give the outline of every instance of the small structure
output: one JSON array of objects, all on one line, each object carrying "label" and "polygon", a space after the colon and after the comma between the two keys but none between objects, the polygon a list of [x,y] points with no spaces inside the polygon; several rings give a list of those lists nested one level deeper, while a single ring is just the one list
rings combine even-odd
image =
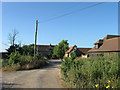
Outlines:
[{"label": "small structure", "polygon": [[53,50],[55,46],[56,45],[50,45],[52,44],[48,45],[37,45],[37,49],[39,53],[40,52],[42,55],[47,57],[49,55],[49,51],[52,50],[53,52]]},{"label": "small structure", "polygon": [[83,53],[81,54],[84,55],[88,54],[88,51],[93,48],[76,48]]},{"label": "small structure", "polygon": [[68,48],[70,49],[66,52],[65,53],[65,57],[70,57],[70,53],[72,52],[76,52],[77,48],[77,46],[75,45],[71,47]]},{"label": "small structure", "polygon": [[83,55],[80,57],[84,58],[88,58],[88,54],[87,55]]},{"label": "small structure", "polygon": [[75,45],[71,47],[68,48],[70,49],[66,52],[65,53],[65,57],[70,57],[70,53],[75,52],[77,56],[78,57],[82,56],[84,58],[88,57],[88,55],[86,55],[91,48],[77,48],[77,46]]},{"label": "small structure", "polygon": [[106,35],[104,38],[99,40],[95,43],[93,44],[95,45],[92,49],[88,51],[90,57],[91,56],[96,56],[100,55],[109,56],[113,56],[120,55],[120,36],[118,35]]}]

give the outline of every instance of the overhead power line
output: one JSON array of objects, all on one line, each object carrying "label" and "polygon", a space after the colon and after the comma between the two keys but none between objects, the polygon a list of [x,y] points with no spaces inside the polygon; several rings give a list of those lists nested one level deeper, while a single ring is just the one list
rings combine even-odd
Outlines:
[{"label": "overhead power line", "polygon": [[[73,8],[77,7],[81,5],[81,3],[78,3],[69,7],[65,8],[57,12],[56,12],[56,14],[54,14],[54,16],[63,13],[63,11],[67,11],[68,12],[68,10],[72,9]],[[50,18],[50,17],[53,17],[53,14],[45,18]],[[70,11],[69,11],[70,12]]]},{"label": "overhead power line", "polygon": [[39,23],[43,23],[48,22],[50,21],[61,18],[62,17],[70,15],[74,13],[79,12],[83,10],[91,8],[99,5],[105,3],[103,2],[99,2],[101,3],[94,4],[80,9],[76,11],[72,11],[58,16],[51,18],[42,22]]}]

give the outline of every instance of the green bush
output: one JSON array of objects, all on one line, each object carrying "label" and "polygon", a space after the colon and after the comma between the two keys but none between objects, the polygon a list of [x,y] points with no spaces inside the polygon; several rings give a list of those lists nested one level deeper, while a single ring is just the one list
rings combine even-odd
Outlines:
[{"label": "green bush", "polygon": [[20,65],[19,64],[15,64],[11,66],[6,66],[2,68],[3,73],[5,71],[16,71],[20,69]]},{"label": "green bush", "polygon": [[50,48],[48,58],[51,59],[53,54],[53,50],[51,49]]},{"label": "green bush", "polygon": [[33,57],[29,55],[21,55],[20,60],[20,62],[19,62],[21,66],[32,62],[33,61]]},{"label": "green bush", "polygon": [[2,64],[2,68],[3,67],[10,65],[8,63],[9,59],[1,59]]},{"label": "green bush", "polygon": [[118,57],[92,57],[90,58],[86,59],[78,58],[75,59],[73,61],[72,58],[65,58],[62,62],[61,70],[64,77],[64,80],[69,83],[70,87],[85,88],[113,88],[111,87],[116,88],[120,87],[120,83],[119,80],[120,80],[118,64],[118,60],[120,60],[120,58]]},{"label": "green bush", "polygon": [[16,64],[20,62],[20,53],[17,51],[13,52],[10,54],[9,62],[8,60],[9,65],[11,65]]},{"label": "green bush", "polygon": [[105,56],[103,54],[99,54],[99,56]]},{"label": "green bush", "polygon": [[[35,57],[32,57],[32,56],[28,54],[29,55],[19,55],[21,54],[17,51],[13,52],[12,52],[9,57],[9,59],[3,59],[2,62],[3,71],[8,71],[6,70],[11,71],[18,70],[21,69],[19,70],[24,69],[30,69],[39,68],[45,65],[46,65],[46,61],[44,59],[42,54],[37,52]],[[17,69],[16,68],[17,66]]]},{"label": "green bush", "polygon": [[75,52],[71,52],[70,55],[72,59],[75,59],[77,56]]},{"label": "green bush", "polygon": [[37,52],[35,57],[37,61],[38,60],[43,60],[43,55],[41,53]]},{"label": "green bush", "polygon": [[52,59],[58,59],[56,55],[54,54],[52,54]]}]

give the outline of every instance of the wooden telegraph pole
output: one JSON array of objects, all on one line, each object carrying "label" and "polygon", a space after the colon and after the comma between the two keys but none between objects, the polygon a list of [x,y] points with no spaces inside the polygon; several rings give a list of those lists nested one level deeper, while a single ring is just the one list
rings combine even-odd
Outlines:
[{"label": "wooden telegraph pole", "polygon": [[36,47],[37,35],[37,30],[38,24],[38,20],[36,20],[36,25],[35,34],[35,38],[34,51],[34,58],[36,54]]}]

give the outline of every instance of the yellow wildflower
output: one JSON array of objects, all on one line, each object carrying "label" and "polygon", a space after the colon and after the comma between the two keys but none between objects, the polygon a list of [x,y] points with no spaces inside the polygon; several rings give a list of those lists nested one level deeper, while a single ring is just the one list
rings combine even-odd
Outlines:
[{"label": "yellow wildflower", "polygon": [[112,86],[112,88],[113,88],[113,87]]},{"label": "yellow wildflower", "polygon": [[109,88],[110,86],[109,85],[105,88]]},{"label": "yellow wildflower", "polygon": [[110,83],[110,80],[107,82]]},{"label": "yellow wildflower", "polygon": [[96,86],[96,88],[100,85],[98,84],[94,85]]}]

